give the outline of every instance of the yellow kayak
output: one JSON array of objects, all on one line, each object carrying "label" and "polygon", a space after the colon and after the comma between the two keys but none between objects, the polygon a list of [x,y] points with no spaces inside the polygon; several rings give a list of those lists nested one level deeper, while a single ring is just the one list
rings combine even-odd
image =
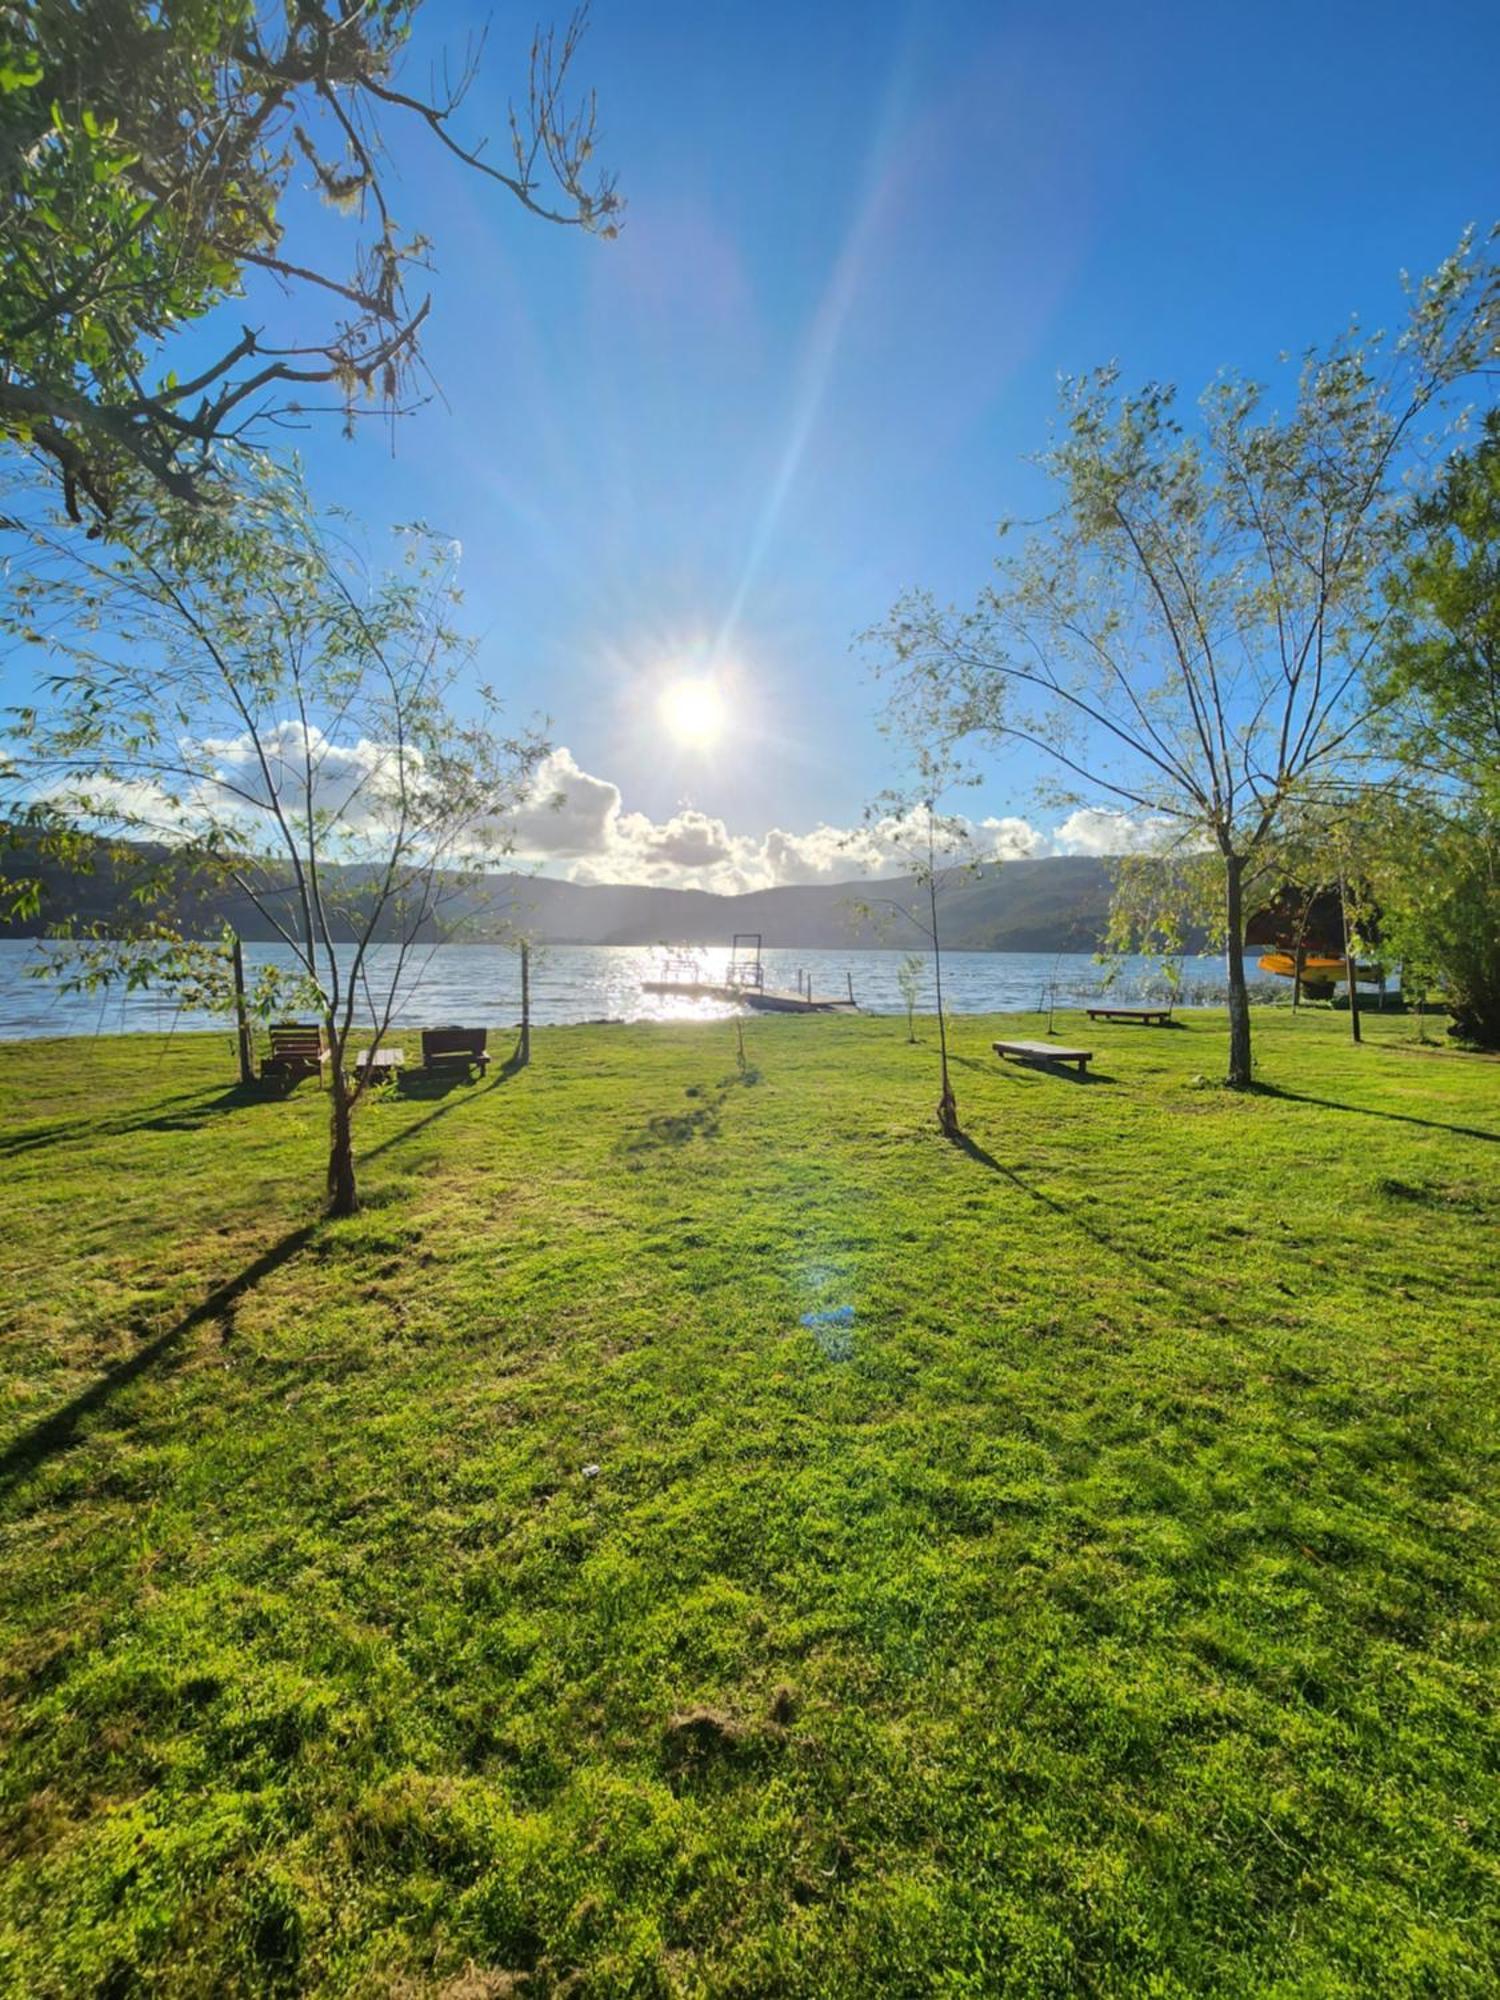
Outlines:
[{"label": "yellow kayak", "polygon": [[[1304,981],[1313,983],[1345,980],[1347,971],[1346,962],[1342,956],[1308,953],[1302,959],[1301,977]],[[1264,954],[1258,960],[1260,971],[1290,979],[1296,975],[1296,956],[1290,952],[1275,951]],[[1382,968],[1377,965],[1361,964],[1355,969],[1359,981],[1376,982],[1382,975]]]}]

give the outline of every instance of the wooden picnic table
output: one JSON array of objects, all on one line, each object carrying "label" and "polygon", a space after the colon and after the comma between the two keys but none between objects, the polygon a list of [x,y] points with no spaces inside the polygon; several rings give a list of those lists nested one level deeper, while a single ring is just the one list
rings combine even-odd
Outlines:
[{"label": "wooden picnic table", "polygon": [[384,1080],[398,1073],[405,1064],[404,1050],[396,1046],[384,1046],[373,1049],[360,1050],[355,1057],[356,1072],[367,1072],[372,1080]]},{"label": "wooden picnic table", "polygon": [[1081,1076],[1093,1057],[1093,1051],[1067,1048],[1033,1041],[996,1041],[993,1045],[995,1052],[1005,1058],[1032,1064],[1051,1065],[1075,1064]]}]

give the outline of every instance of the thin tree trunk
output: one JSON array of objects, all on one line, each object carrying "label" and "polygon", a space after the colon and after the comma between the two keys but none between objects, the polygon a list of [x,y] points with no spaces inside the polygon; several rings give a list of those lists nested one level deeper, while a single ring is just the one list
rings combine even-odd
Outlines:
[{"label": "thin tree trunk", "polygon": [[350,1216],[359,1208],[352,1143],[352,1108],[341,1068],[342,1050],[336,1048],[331,1074],[330,1140],[327,1211],[330,1216]]},{"label": "thin tree trunk", "polygon": [[520,949],[521,1010],[521,1028],[515,1060],[517,1067],[528,1065],[530,1060],[530,987],[529,944],[523,940]]},{"label": "thin tree trunk", "polygon": [[1251,1023],[1243,960],[1244,921],[1242,879],[1244,862],[1242,856],[1225,854],[1226,961],[1229,1017],[1229,1056],[1227,1082],[1231,1088],[1248,1088],[1252,1081]]},{"label": "thin tree trunk", "polygon": [[1348,988],[1351,1029],[1351,1039],[1356,1043],[1361,1043],[1362,1037],[1357,972],[1357,959],[1351,939],[1344,879],[1340,878],[1341,919],[1343,930],[1345,953],[1345,969]]},{"label": "thin tree trunk", "polygon": [[240,937],[235,933],[232,940],[231,954],[237,1028],[237,1041],[240,1085],[248,1087],[254,1080],[254,1048],[247,1011],[242,946]]},{"label": "thin tree trunk", "polygon": [[960,1130],[956,1103],[949,1075],[936,890],[935,878],[929,873],[929,887],[936,997],[940,1047],[941,1096],[938,1111],[940,1127],[947,1138],[958,1138]]}]

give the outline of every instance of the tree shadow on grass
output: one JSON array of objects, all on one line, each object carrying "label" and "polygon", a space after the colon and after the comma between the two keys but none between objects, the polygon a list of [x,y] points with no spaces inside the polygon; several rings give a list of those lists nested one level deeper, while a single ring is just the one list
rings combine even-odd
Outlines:
[{"label": "tree shadow on grass", "polygon": [[438,1099],[434,1109],[359,1155],[359,1165],[364,1164],[409,1141],[419,1133],[461,1108],[481,1100],[516,1076],[525,1066],[511,1057],[484,1083],[474,1084],[458,1073],[418,1073],[402,1079],[396,1101],[417,1103]]},{"label": "tree shadow on grass", "polygon": [[678,1113],[662,1113],[649,1119],[644,1129],[625,1140],[621,1149],[628,1155],[638,1155],[658,1148],[684,1145],[696,1138],[713,1139],[718,1138],[724,1106],[732,1091],[738,1087],[753,1088],[760,1080],[760,1070],[747,1066],[744,1070],[724,1077],[712,1089],[700,1084],[688,1086],[684,1094],[690,1099],[703,1100],[689,1110]]},{"label": "tree shadow on grass", "polygon": [[1004,1164],[966,1133],[960,1133],[952,1142],[958,1151],[1007,1181],[1030,1200],[1079,1231],[1112,1258],[1131,1262],[1152,1284],[1184,1302],[1195,1316],[1249,1336],[1251,1329],[1205,1298],[1202,1277],[1196,1274],[1190,1279],[1180,1276],[1160,1259],[1115,1233],[1110,1232],[1074,1208],[1030,1184],[1018,1170]]},{"label": "tree shadow on grass", "polygon": [[651,1118],[644,1129],[623,1142],[626,1153],[637,1153],[659,1147],[684,1145],[696,1138],[710,1139],[717,1137],[720,1129],[720,1099],[686,1112],[661,1114]]},{"label": "tree shadow on grass", "polygon": [[[106,1115],[59,1121],[0,1139],[0,1158],[13,1157],[57,1143],[118,1137],[139,1131],[190,1131],[200,1129],[215,1118],[259,1104],[282,1101],[291,1096],[301,1078],[289,1084],[268,1077],[245,1084],[235,1083],[208,1097],[208,1087],[159,1099],[143,1111],[112,1117]],[[173,1105],[186,1107],[173,1113],[162,1108]]]},{"label": "tree shadow on grass", "polygon": [[47,1458],[71,1445],[82,1422],[169,1353],[197,1327],[229,1316],[237,1300],[297,1255],[311,1240],[319,1225],[312,1221],[286,1234],[237,1275],[224,1282],[185,1315],[116,1364],[56,1412],[27,1428],[0,1453],[0,1498],[4,1498]]},{"label": "tree shadow on grass", "polygon": [[[49,1456],[71,1445],[82,1422],[169,1353],[198,1326],[228,1317],[237,1300],[301,1252],[310,1242],[320,1225],[314,1220],[288,1233],[236,1276],[226,1281],[177,1321],[111,1368],[61,1409],[27,1428],[0,1452],[0,1500],[6,1496]],[[37,1146],[69,1133],[121,1133],[139,1129],[187,1129],[214,1116],[265,1098],[260,1087],[234,1085],[196,1112],[177,1117],[134,1118],[103,1124],[96,1120],[66,1121],[23,1138]],[[471,1104],[512,1078],[521,1066],[512,1058],[486,1083],[469,1087],[462,1076],[423,1079],[424,1088],[401,1094],[442,1099],[431,1112],[360,1156],[361,1165],[400,1144],[464,1104]],[[191,1103],[203,1097],[201,1090],[162,1100],[157,1104]]]},{"label": "tree shadow on grass", "polygon": [[1413,1114],[1348,1104],[1320,1098],[1270,1083],[1256,1082],[1250,1087],[1255,1095],[1311,1105],[1330,1110],[1414,1125],[1423,1128],[1481,1140],[1491,1143],[1500,1143],[1500,1132],[1426,1118]]},{"label": "tree shadow on grass", "polygon": [[[155,1100],[151,1108],[158,1116],[149,1119],[137,1113],[114,1117],[94,1115],[75,1119],[59,1120],[0,1138],[0,1157],[14,1156],[74,1138],[90,1138],[119,1136],[158,1124],[162,1106],[199,1103],[206,1094],[203,1088]],[[235,1095],[243,1088],[235,1085]]]},{"label": "tree shadow on grass", "polygon": [[238,1084],[224,1090],[207,1102],[177,1113],[137,1119],[120,1130],[175,1131],[193,1131],[201,1128],[216,1118],[265,1101],[271,1093],[258,1081],[248,1085]]}]

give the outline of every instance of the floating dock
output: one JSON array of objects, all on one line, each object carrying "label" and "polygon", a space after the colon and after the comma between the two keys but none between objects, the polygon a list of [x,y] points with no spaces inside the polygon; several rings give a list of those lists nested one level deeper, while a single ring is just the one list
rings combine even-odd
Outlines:
[{"label": "floating dock", "polygon": [[743,1005],[758,1011],[805,1013],[858,1012],[857,1006],[846,998],[810,994],[748,985],[663,979],[642,982],[642,992],[691,1000],[711,1000],[727,1004]]},{"label": "floating dock", "polygon": [[728,970],[723,980],[704,980],[696,954],[685,946],[667,952],[660,977],[642,982],[643,993],[745,1006],[753,1010],[784,1013],[858,1013],[850,977],[847,998],[813,994],[809,975],[804,989],[799,971],[797,990],[767,988],[764,982],[761,933],[734,933]]}]

